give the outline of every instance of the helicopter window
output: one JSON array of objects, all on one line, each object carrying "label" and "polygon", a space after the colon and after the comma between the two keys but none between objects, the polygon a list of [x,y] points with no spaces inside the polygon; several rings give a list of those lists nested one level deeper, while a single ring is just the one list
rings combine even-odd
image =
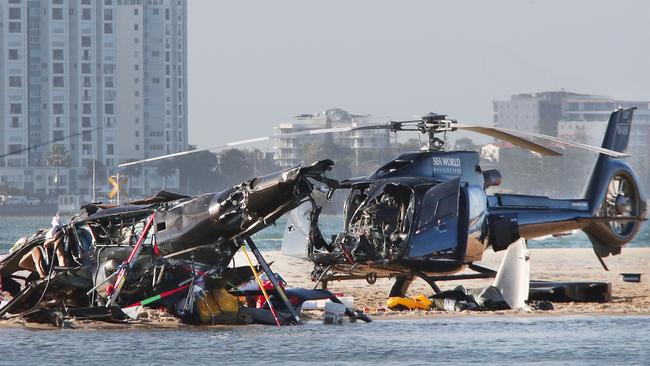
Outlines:
[{"label": "helicopter window", "polygon": [[413,196],[411,196],[408,207],[407,208],[402,227],[402,232],[408,234],[410,229],[414,211],[415,200]]},{"label": "helicopter window", "polygon": [[436,215],[435,213],[436,218],[443,218],[450,215],[457,215],[457,205],[458,201],[456,195],[449,195],[440,199],[437,204],[436,211]]},{"label": "helicopter window", "polygon": [[91,229],[89,225],[85,225],[77,228],[77,235],[79,239],[79,245],[83,252],[89,251],[92,247],[94,239],[94,236]]},{"label": "helicopter window", "polygon": [[418,228],[422,228],[450,215],[457,215],[458,207],[458,194],[459,180],[455,179],[452,181],[442,183],[431,188],[427,191],[421,205],[422,208],[418,224]]},{"label": "helicopter window", "polygon": [[410,160],[398,160],[390,162],[379,169],[378,174],[380,176],[386,174],[391,173],[395,171],[412,163],[412,161]]},{"label": "helicopter window", "polygon": [[474,186],[469,186],[467,191],[469,195],[469,216],[470,220],[473,220],[485,213],[487,202],[486,196],[484,191],[478,187]]},{"label": "helicopter window", "polygon": [[166,223],[164,222],[161,222],[157,223],[156,227],[156,231],[164,231],[166,228]]}]

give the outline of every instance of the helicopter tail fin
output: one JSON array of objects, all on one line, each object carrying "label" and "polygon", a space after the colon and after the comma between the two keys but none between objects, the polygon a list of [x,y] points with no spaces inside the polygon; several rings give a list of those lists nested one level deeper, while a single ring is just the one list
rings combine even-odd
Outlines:
[{"label": "helicopter tail fin", "polygon": [[633,114],[636,107],[626,109],[620,109],[611,113],[604,138],[601,147],[620,152],[624,152],[628,146],[631,129]]},{"label": "helicopter tail fin", "polygon": [[[584,197],[589,203],[591,214],[594,219],[590,224],[582,229],[590,239],[596,253],[600,257],[619,254],[622,246],[632,240],[638,231],[640,226],[646,215],[646,200],[639,186],[639,180],[629,164],[622,159],[600,154],[588,180],[585,190]],[[634,108],[614,111],[610,116],[603,142],[601,147],[620,152],[624,152],[627,148],[629,141]]]}]

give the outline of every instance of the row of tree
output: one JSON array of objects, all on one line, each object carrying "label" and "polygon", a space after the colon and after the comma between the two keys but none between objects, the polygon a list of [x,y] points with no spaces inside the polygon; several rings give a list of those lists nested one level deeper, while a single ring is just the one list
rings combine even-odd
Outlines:
[{"label": "row of tree", "polygon": [[[180,177],[180,187],[182,191],[192,194],[204,193],[227,188],[251,178],[272,173],[284,169],[273,159],[273,155],[257,149],[230,149],[216,153],[205,151],[164,160],[157,164],[157,173],[164,177],[172,176],[178,170]],[[356,151],[349,147],[335,143],[332,138],[326,136],[322,139],[316,140],[302,146],[300,152],[300,160],[307,164],[324,159],[330,159],[335,162],[335,166],[330,176],[337,179],[343,179],[370,174],[377,168],[400,152],[405,151],[413,151],[419,149],[420,145],[419,140],[412,140],[383,149],[370,149],[363,151]],[[130,167],[124,172],[128,175],[140,174],[140,167],[136,165]]]},{"label": "row of tree", "polygon": [[[511,192],[571,197],[579,194],[590,171],[595,155],[571,149],[564,152],[564,156],[560,158],[543,158],[522,149],[514,148],[501,149],[499,162],[481,161],[483,169],[496,168],[500,170],[503,176],[503,184],[498,190]],[[222,190],[254,177],[271,173],[282,169],[270,154],[257,149],[230,149],[216,153],[205,151],[160,161],[156,166],[157,173],[166,180],[178,173],[180,180],[180,191],[189,194],[197,194]],[[421,146],[421,141],[414,139],[383,149],[356,150],[335,143],[331,136],[325,135],[325,137],[304,145],[301,149],[301,158],[306,164],[323,159],[332,159],[336,164],[331,176],[338,179],[367,175],[400,152],[409,151],[417,151]],[[70,157],[62,145],[54,145],[46,157],[47,165],[53,167],[64,167],[70,165]],[[101,161],[95,161],[95,170],[96,182],[106,182],[107,176],[114,173],[115,167],[106,167]],[[450,147],[454,150],[479,151],[481,147],[468,138],[460,138]],[[121,171],[129,177],[142,175],[142,165],[132,165]],[[22,194],[19,190],[0,185],[0,194]],[[92,175],[92,164],[88,163],[82,179],[90,179]]]},{"label": "row of tree", "polygon": [[[282,170],[270,154],[257,149],[230,149],[216,153],[204,151],[159,161],[156,165],[156,171],[164,180],[166,186],[167,179],[179,173],[180,189],[183,193],[196,194],[216,191],[230,187],[251,178]],[[303,145],[300,151],[300,158],[307,164],[323,159],[332,159],[336,165],[330,175],[335,178],[342,179],[369,174],[397,154],[404,151],[416,151],[421,147],[421,141],[414,139],[382,149],[354,150],[347,146],[337,144],[330,135],[326,135],[321,139]],[[109,175],[115,174],[115,168],[106,166],[101,160],[95,160],[93,168],[92,161],[84,163],[85,170],[78,178],[87,180],[92,179],[94,170],[95,179],[100,185],[105,183]],[[46,156],[47,167],[69,167],[71,163],[70,154],[65,150],[64,145],[54,144]],[[143,171],[143,165],[130,165],[120,172],[130,177],[140,176]],[[4,187],[1,191],[19,195],[22,192]]]}]

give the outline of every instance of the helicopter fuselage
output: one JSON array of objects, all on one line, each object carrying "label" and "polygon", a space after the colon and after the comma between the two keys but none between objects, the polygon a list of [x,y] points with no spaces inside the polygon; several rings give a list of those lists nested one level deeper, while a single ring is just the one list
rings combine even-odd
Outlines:
[{"label": "helicopter fuselage", "polygon": [[[486,188],[500,184],[500,174],[495,170],[483,171],[480,166],[478,153],[471,151],[456,151],[450,152],[424,151],[401,154],[367,177],[341,182],[341,187],[351,190],[344,209],[344,232],[340,234],[328,245],[314,239],[321,235],[310,235],[310,258],[316,265],[312,278],[349,279],[376,277],[398,277],[408,274],[439,276],[455,273],[481,260],[484,251],[490,246],[496,251],[504,250],[519,238],[527,239],[584,228],[597,223],[593,220],[598,208],[587,199],[553,199],[543,196],[508,194],[486,194]],[[611,167],[608,171],[599,173],[606,177],[605,182],[618,171]],[[625,170],[628,165],[618,161],[614,166]],[[645,204],[640,211],[645,216]]]}]

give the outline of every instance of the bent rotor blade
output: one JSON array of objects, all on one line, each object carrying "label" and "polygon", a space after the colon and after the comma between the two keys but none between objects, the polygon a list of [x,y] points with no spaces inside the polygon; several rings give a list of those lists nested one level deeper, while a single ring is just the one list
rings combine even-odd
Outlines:
[{"label": "bent rotor blade", "polygon": [[270,136],[266,136],[260,137],[237,141],[202,149],[190,150],[174,153],[136,161],[124,163],[118,165],[119,168],[155,161],[202,152],[215,150],[258,142],[267,141],[277,137],[291,137],[322,134],[329,133],[333,133],[348,132],[354,129],[351,127],[337,127],[333,128],[317,129]]},{"label": "bent rotor blade", "polygon": [[[520,140],[529,141],[514,135],[516,134],[539,138],[558,143],[582,149],[607,155],[618,158],[629,157],[629,154],[623,153],[600,147],[593,146],[556,137],[528,131],[522,131],[496,127],[487,127],[473,126],[458,124],[454,124],[452,127],[484,134],[498,138],[512,143],[517,145],[515,142],[510,140],[510,136]],[[497,133],[501,134],[505,137],[496,136]],[[560,154],[555,151],[555,155]],[[550,149],[543,148],[552,151]]]},{"label": "bent rotor blade", "polygon": [[452,124],[451,127],[463,130],[482,134],[497,138],[511,143],[515,145],[546,156],[562,156],[559,152],[550,149],[523,138],[514,135],[508,132],[501,131],[501,129],[477,126],[472,126],[457,124]]}]

